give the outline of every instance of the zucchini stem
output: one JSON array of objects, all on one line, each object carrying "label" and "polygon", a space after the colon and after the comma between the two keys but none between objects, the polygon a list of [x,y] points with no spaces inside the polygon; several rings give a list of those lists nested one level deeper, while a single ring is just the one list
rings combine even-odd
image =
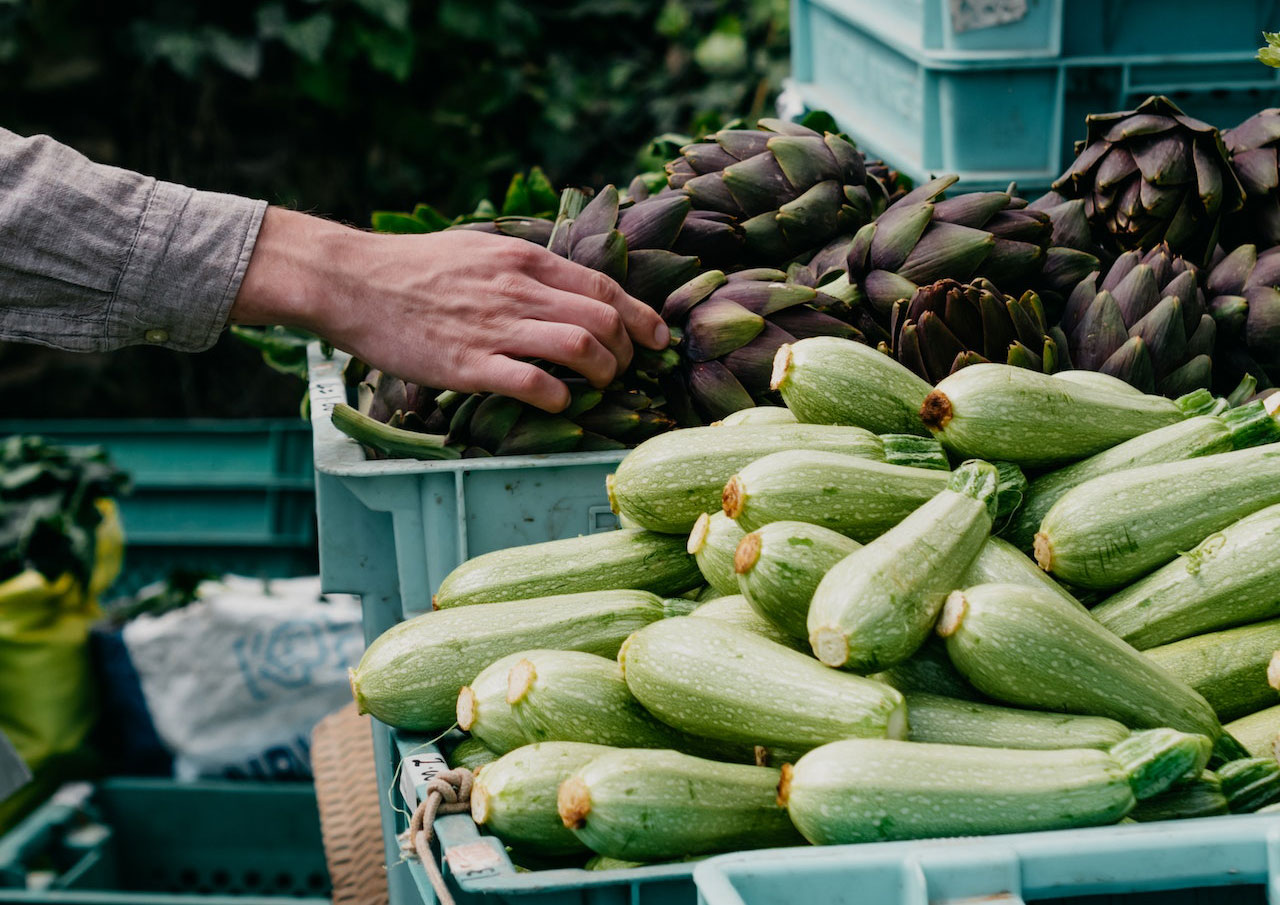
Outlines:
[{"label": "zucchini stem", "polygon": [[750,532],[744,536],[737,548],[734,558],[734,568],[736,574],[748,574],[758,561],[761,552],[762,544],[760,536],[757,532]]},{"label": "zucchini stem", "polygon": [[935,389],[926,396],[920,411],[920,417],[925,426],[932,431],[942,431],[953,418],[953,407],[946,394]]},{"label": "zucchini stem", "polygon": [[770,382],[770,389],[777,392],[784,384],[792,366],[793,356],[791,343],[784,343],[778,349],[774,359]]},{"label": "zucchini stem", "polygon": [[697,519],[687,541],[686,550],[691,555],[695,555],[702,551],[706,545],[710,527],[710,515],[704,512]]},{"label": "zucchini stem", "polygon": [[508,677],[508,686],[506,700],[509,705],[513,705],[523,700],[537,675],[535,666],[529,659],[522,659],[511,668]]},{"label": "zucchini stem", "polygon": [[746,493],[741,479],[738,475],[734,475],[727,482],[722,493],[722,502],[723,510],[728,517],[737,520],[742,513],[745,502]]},{"label": "zucchini stem", "polygon": [[936,626],[937,634],[941,637],[946,638],[951,636],[958,630],[967,614],[969,604],[967,599],[962,591],[956,590],[947,597]]},{"label": "zucchini stem", "polygon": [[591,813],[591,800],[588,786],[581,778],[574,776],[566,780],[560,785],[557,796],[557,811],[565,827],[569,829],[580,829],[585,825],[587,816]]}]

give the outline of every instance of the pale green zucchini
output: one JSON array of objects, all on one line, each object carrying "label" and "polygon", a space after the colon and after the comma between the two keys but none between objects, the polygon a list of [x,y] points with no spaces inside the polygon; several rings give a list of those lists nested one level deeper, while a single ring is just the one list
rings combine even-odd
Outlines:
[{"label": "pale green zucchini", "polygon": [[1231,736],[1237,740],[1250,755],[1257,757],[1280,758],[1280,705],[1276,705],[1227,723],[1224,728]]},{"label": "pale green zucchini", "polygon": [[1265,622],[1188,638],[1169,644],[1144,650],[1145,655],[1166,671],[1178,677],[1202,695],[1214,708],[1220,720],[1229,721],[1280,703],[1280,696],[1272,685],[1273,663],[1280,667],[1280,618]]},{"label": "pale green zucchini", "polygon": [[1096,621],[1141,650],[1207,632],[1280,615],[1280,505],[1272,505],[1215,532],[1197,536],[1198,543],[1190,543],[1182,548],[1190,551],[1106,599],[1092,611]]},{"label": "pale green zucchini", "polygon": [[410,730],[438,729],[454,722],[458,692],[487,666],[502,657],[531,648],[548,647],[582,650],[612,657],[625,639],[635,629],[663,618],[662,600],[648,592],[620,590],[481,605],[427,613],[393,626],[371,643],[351,675],[352,691],[361,713],[368,713],[392,727]]},{"label": "pale green zucchini", "polygon": [[1217,739],[1223,734],[1218,719],[1203,697],[1083,614],[1062,604],[1060,599],[1045,590],[1007,584],[987,584],[951,594],[937,626],[955,666],[981,692],[1006,703],[1048,710],[1110,717],[1132,728],[1168,727]]},{"label": "pale green zucchini", "polygon": [[1079,369],[1074,369],[1055,372],[1051,375],[1056,379],[1066,381],[1073,384],[1104,391],[1118,392],[1133,395],[1146,395],[1140,390],[1123,380],[1101,372]]},{"label": "pale green zucchini", "polygon": [[1109,718],[1025,710],[925,693],[905,693],[910,727],[908,739],[912,741],[998,748],[1041,749],[1091,748],[1105,750],[1130,736],[1129,728]]},{"label": "pale green zucchini", "polygon": [[558,819],[557,794],[561,784],[594,758],[610,753],[611,749],[605,746],[571,742],[545,742],[521,747],[488,764],[475,778],[470,799],[472,817],[477,824],[493,832],[508,845],[537,855],[562,855],[588,851],[587,847]]},{"label": "pale green zucchini", "polygon": [[865,739],[834,742],[807,753],[790,769],[784,767],[780,796],[799,831],[814,844],[839,844],[1030,831],[1113,824],[1132,811],[1136,800],[1126,772],[1107,752],[1089,749],[1036,751]]},{"label": "pale green zucchini", "polygon": [[901,693],[868,679],[824,667],[814,659],[732,625],[709,619],[687,617],[654,623],[630,637],[618,655],[628,687],[645,708],[667,724],[691,734],[732,743],[759,745],[788,752],[803,751],[834,739],[858,736],[904,737],[908,718]]},{"label": "pale green zucchini", "polygon": [[1273,756],[1238,759],[1222,765],[1217,771],[1224,796],[1232,813],[1253,813],[1280,800],[1280,765]]},{"label": "pale green zucchini", "polygon": [[759,613],[742,594],[721,597],[699,605],[690,615],[697,618],[706,618],[728,623],[774,642],[808,654],[809,650],[807,642],[789,635]]},{"label": "pale green zucchini", "polygon": [[949,451],[967,457],[1012,461],[1023,466],[1046,466],[1084,458],[1144,433],[1185,419],[1188,407],[1162,397],[1125,394],[1074,384],[1023,368],[1003,364],[980,363],[961,369],[943,379],[924,401],[920,414],[924,424]]},{"label": "pale green zucchini", "polygon": [[550,595],[626,589],[649,591],[661,597],[675,596],[704,584],[694,558],[685,550],[685,539],[638,529],[622,529],[494,551],[465,561],[445,577],[432,601],[435,608],[443,609],[467,605],[529,599]]},{"label": "pale green zucchini", "polygon": [[947,472],[893,465],[831,452],[795,450],[763,456],[740,469],[724,486],[722,501],[724,512],[750,532],[776,521],[804,521],[833,530],[862,542],[870,541],[896,524],[947,486],[950,476]]},{"label": "pale green zucchini", "polygon": [[787,406],[802,421],[811,423],[854,425],[880,433],[907,433],[927,435],[920,418],[921,405],[932,388],[928,383],[890,357],[862,343],[833,337],[812,337],[781,346],[776,354],[770,388],[779,392]]},{"label": "pale green zucchini", "polygon": [[1047,571],[1075,585],[1092,588],[1116,588],[1165,563],[1241,518],[1280,501],[1280,444],[1269,445],[1125,471],[1099,477],[1069,491],[1056,502],[1045,517],[1035,539],[1036,561]]},{"label": "pale green zucchini", "polygon": [[1006,583],[1032,586],[1051,591],[1069,605],[1082,612],[1088,612],[1084,605],[1027,557],[1008,542],[993,535],[986,541],[957,587],[968,587],[991,583]]},{"label": "pale green zucchini", "polygon": [[941,638],[935,636],[930,638],[907,660],[887,670],[871,674],[867,677],[894,688],[906,695],[914,692],[948,697],[966,701],[983,701],[988,700],[956,671],[946,651],[945,644]]},{"label": "pale green zucchini", "polygon": [[1195,818],[1230,814],[1228,802],[1217,774],[1207,770],[1195,777],[1181,779],[1167,790],[1153,797],[1139,802],[1129,816],[1137,822],[1152,822],[1160,820]]},{"label": "pale green zucchini", "polygon": [[[696,746],[694,742],[650,715],[629,692],[618,663],[612,659],[578,651],[537,650],[525,652],[508,669],[506,699],[516,723],[531,742],[554,741],[572,741],[619,747],[672,748],[687,750]],[[702,744],[700,753],[707,753],[708,745]]]},{"label": "pale green zucchini", "polygon": [[451,767],[459,767],[467,769],[474,773],[479,771],[482,767],[498,759],[502,755],[490,749],[478,738],[465,738],[456,744],[449,755],[448,762]]},{"label": "pale green zucchini", "polygon": [[1168,728],[1157,728],[1134,733],[1111,747],[1108,752],[1127,772],[1136,798],[1143,800],[1166,790],[1181,777],[1200,774],[1207,767],[1214,745],[1208,737],[1197,733],[1186,733]]},{"label": "pale green zucchini", "polygon": [[692,854],[803,844],[776,795],[780,771],[765,767],[720,763],[670,751],[626,750],[605,754],[587,763],[559,787],[558,808],[563,825],[591,850],[610,857],[651,861],[686,857]]},{"label": "pale green zucchini", "polygon": [[694,556],[699,570],[708,585],[723,595],[739,594],[738,580],[734,569],[734,557],[739,543],[745,534],[744,529],[720,510],[712,514],[703,513],[694,526],[687,541],[686,550]]},{"label": "pale green zucchini", "polygon": [[858,542],[830,529],[804,522],[787,520],[769,523],[745,535],[735,553],[734,565],[739,589],[757,613],[791,637],[807,641],[808,631],[806,623],[810,601],[822,578],[837,563],[860,547]]},{"label": "pale green zucchini", "polygon": [[1261,402],[1254,402],[1218,415],[1201,415],[1146,433],[1083,460],[1039,476],[1029,484],[1022,505],[1002,534],[1021,549],[1031,552],[1035,536],[1046,514],[1065,493],[1093,478],[1133,468],[1185,460],[1273,442],[1280,438],[1280,425],[1267,413]]},{"label": "pale green zucchini", "polygon": [[487,747],[501,755],[534,741],[517,719],[507,698],[508,675],[512,667],[527,655],[524,651],[500,658],[479,672],[470,684],[461,688],[457,696],[456,715],[459,728],[470,733]]},{"label": "pale green zucchini", "polygon": [[885,458],[883,442],[873,433],[857,428],[816,425],[771,425],[766,428],[750,425],[690,428],[659,434],[630,451],[606,482],[613,511],[653,531],[687,535],[700,514],[718,510],[724,484],[735,472],[752,461],[775,452],[792,449],[822,450],[881,461]]},{"label": "pale green zucchini", "polygon": [[663,598],[664,618],[688,615],[700,605],[699,596],[695,595],[691,598],[686,596]]},{"label": "pale green zucchini", "polygon": [[988,538],[995,514],[996,469],[988,463],[970,460],[950,475],[949,486],[883,535],[850,554],[827,572],[815,592],[806,618],[810,644],[817,658],[827,665],[863,673],[887,669],[911,657],[929,635],[948,593],[955,588]]},{"label": "pale green zucchini", "polygon": [[764,405],[740,410],[729,414],[714,426],[762,425],[785,424],[796,424],[798,420],[794,413],[785,407]]}]

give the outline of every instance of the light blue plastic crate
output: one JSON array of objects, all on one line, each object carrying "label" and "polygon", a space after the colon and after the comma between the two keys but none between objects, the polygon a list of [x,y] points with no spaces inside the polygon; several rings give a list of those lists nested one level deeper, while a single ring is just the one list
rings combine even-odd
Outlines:
[{"label": "light blue plastic crate", "polygon": [[887,40],[843,14],[843,4],[821,5],[801,2],[793,4],[793,90],[807,108],[828,110],[866,153],[880,157],[918,182],[946,172],[960,174],[965,190],[1002,189],[1014,180],[1025,193],[1043,192],[1073,159],[1073,143],[1084,136],[1086,114],[1131,108],[1153,93],[1169,95],[1189,114],[1226,129],[1265,107],[1280,105],[1280,72],[1254,61],[1254,41],[1234,52],[1156,56],[988,57],[962,60],[936,59]]},{"label": "light blue plastic crate", "polygon": [[793,0],[793,9],[802,14],[808,6],[819,6],[879,36],[885,42],[936,60],[968,60],[995,57],[1088,57],[1230,52],[1258,46],[1262,30],[1274,30],[1280,20],[1280,4],[1275,0],[1220,0],[1214,4],[1197,0],[1028,0],[1024,3],[987,4],[983,13],[984,4],[951,0]]},{"label": "light blue plastic crate", "polygon": [[1280,902],[1280,815],[1249,815],[1006,836],[756,852],[719,856],[694,867],[699,905],[791,905],[797,903],[880,905],[938,905],[963,902],[1014,905],[1029,901],[1073,902],[1082,905],[1248,905]]}]

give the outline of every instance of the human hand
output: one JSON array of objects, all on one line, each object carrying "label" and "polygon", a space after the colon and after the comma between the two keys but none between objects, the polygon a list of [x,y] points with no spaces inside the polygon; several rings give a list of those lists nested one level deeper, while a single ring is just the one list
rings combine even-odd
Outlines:
[{"label": "human hand", "polygon": [[600,387],[612,381],[632,360],[632,340],[654,349],[666,348],[670,335],[660,316],[603,275],[521,240],[462,229],[423,235],[376,235],[283,209],[270,208],[266,215],[230,317],[232,323],[301,326],[382,370],[413,383],[465,392],[489,391],[511,396],[549,411],[562,411],[571,399],[566,384],[521,358],[537,358],[567,366]]}]

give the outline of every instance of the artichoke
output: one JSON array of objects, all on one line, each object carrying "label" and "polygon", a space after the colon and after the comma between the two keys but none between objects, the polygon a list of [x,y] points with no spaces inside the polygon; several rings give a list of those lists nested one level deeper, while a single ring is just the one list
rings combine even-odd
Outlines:
[{"label": "artichoke", "polygon": [[1280,244],[1280,131],[1280,109],[1273,108],[1259,112],[1236,127],[1223,133],[1224,144],[1231,155],[1232,166],[1244,191],[1244,204],[1239,213],[1228,216],[1224,224],[1224,233],[1229,240],[1229,245],[1252,243],[1268,247]]},{"label": "artichoke", "polygon": [[1146,393],[1158,392],[1174,398],[1211,383],[1216,330],[1215,320],[1208,312],[1198,282],[1197,268],[1185,259],[1177,256],[1168,245],[1161,244],[1148,252],[1130,251],[1120,255],[1104,276],[1096,272],[1081,281],[1068,298],[1059,327],[1067,340],[1070,363],[1075,368],[1100,371],[1124,380]]},{"label": "artichoke", "polygon": [[1149,249],[1162,244],[1198,264],[1206,261],[1216,245],[1223,216],[1240,208],[1243,193],[1217,129],[1187,116],[1165,96],[1150,97],[1135,110],[1087,117],[1087,139],[1076,146],[1077,157],[1071,167],[1052,186],[1065,199],[1081,199],[1099,242],[1117,254],[1134,249]]},{"label": "artichoke", "polygon": [[1228,389],[1249,373],[1264,389],[1280,383],[1280,288],[1280,247],[1270,249],[1259,254],[1254,245],[1243,245],[1221,258],[1211,270],[1205,282],[1209,311],[1217,323],[1218,335],[1216,356],[1218,390]]},{"label": "artichoke", "polygon": [[949,278],[917,289],[910,298],[894,303],[890,333],[893,342],[881,348],[930,383],[936,383],[949,374],[971,363],[993,361],[1050,373],[1058,369],[1061,337],[1049,328],[1039,296],[1028,289],[1019,298],[1002,294],[989,280],[979,279],[967,284]]},{"label": "artichoke", "polygon": [[[841,135],[775,119],[761,119],[758,129],[725,129],[681,149],[681,156],[667,165],[670,186],[688,196],[695,210],[723,215],[741,226],[747,258],[755,265],[783,265],[823,245],[840,234],[857,230],[889,205],[889,190],[877,176],[869,174],[865,160],[854,144]],[[877,171],[889,178],[897,176],[879,164]]]}]

